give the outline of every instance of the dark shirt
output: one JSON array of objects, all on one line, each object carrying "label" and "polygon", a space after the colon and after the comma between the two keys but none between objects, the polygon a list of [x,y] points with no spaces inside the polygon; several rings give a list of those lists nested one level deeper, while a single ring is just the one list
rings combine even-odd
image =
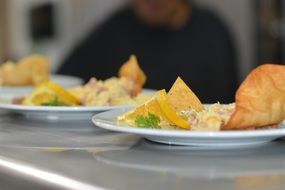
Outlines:
[{"label": "dark shirt", "polygon": [[154,28],[143,23],[134,13],[131,8],[127,8],[114,15],[91,33],[71,54],[64,62],[58,73],[79,76],[86,80],[93,76],[99,79],[105,79],[112,76],[116,76],[119,68],[128,58],[131,54],[135,54],[141,67],[147,76],[146,88],[160,89],[164,88],[168,90],[179,75],[184,80],[200,99],[204,103],[211,103],[219,101],[223,103],[228,103],[234,100],[234,93],[237,85],[236,62],[234,48],[229,34],[226,28],[220,20],[210,12],[196,8],[192,10],[191,17],[185,26],[178,30],[172,30],[161,28]]}]

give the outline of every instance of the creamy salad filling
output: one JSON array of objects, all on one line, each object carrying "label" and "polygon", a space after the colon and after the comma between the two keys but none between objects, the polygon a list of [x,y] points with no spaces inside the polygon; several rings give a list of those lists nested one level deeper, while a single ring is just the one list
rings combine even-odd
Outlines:
[{"label": "creamy salad filling", "polygon": [[187,111],[181,111],[181,112],[177,114],[188,121],[188,122],[191,126],[191,130],[194,131],[220,131],[222,126],[227,123],[230,117],[233,113],[235,109],[235,103],[225,105],[225,104],[216,103],[205,107],[205,110],[198,112],[192,109],[193,110]]},{"label": "creamy salad filling", "polygon": [[140,93],[135,96],[132,96],[132,90],[135,84],[130,80],[123,77],[119,78],[113,77],[103,81],[93,78],[86,84],[84,86],[80,86],[69,89],[68,91],[72,94],[78,99],[79,99],[82,105],[87,106],[122,105],[129,104],[137,104],[142,103],[148,100],[150,96],[143,93]]}]

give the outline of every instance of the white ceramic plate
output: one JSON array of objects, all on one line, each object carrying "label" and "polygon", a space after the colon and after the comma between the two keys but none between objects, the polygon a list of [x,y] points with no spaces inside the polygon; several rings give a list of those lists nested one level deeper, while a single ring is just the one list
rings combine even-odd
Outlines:
[{"label": "white ceramic plate", "polygon": [[206,132],[171,130],[150,129],[142,128],[136,128],[128,126],[124,126],[118,125],[116,121],[116,117],[129,109],[125,109],[121,109],[109,111],[95,115],[92,119],[93,123],[97,126],[105,129],[113,131],[131,133],[140,135],[152,141],[168,144],[179,145],[209,146],[247,146],[256,145],[274,140],[280,137],[285,136],[285,129],[281,123],[277,129],[273,129],[246,131],[230,131],[210,132]]},{"label": "white ceramic plate", "polygon": [[94,106],[90,107],[80,106],[73,107],[65,106],[27,106],[21,105],[7,104],[3,103],[1,104],[0,105],[0,109],[15,113],[17,113],[23,115],[28,118],[32,119],[45,120],[90,120],[94,114],[113,109],[122,108],[128,108],[132,106]]},{"label": "white ceramic plate", "polygon": [[[13,104],[11,103],[13,98],[22,96],[26,94],[14,95],[16,94],[5,94],[5,93],[0,95],[0,110],[2,110],[20,114],[28,118],[42,120],[91,120],[92,116],[97,113],[114,109],[124,108],[128,108],[128,109],[134,105],[129,105],[107,106],[52,106],[29,106]],[[152,96],[156,91],[151,89],[144,89],[143,92]]]},{"label": "white ceramic plate", "polygon": [[[79,78],[74,76],[60,75],[51,75],[50,78],[53,82],[57,83],[66,88],[75,86],[80,85],[83,83],[83,80]],[[1,86],[0,89],[0,93],[3,94],[26,94],[30,92],[33,88],[33,86]]]}]

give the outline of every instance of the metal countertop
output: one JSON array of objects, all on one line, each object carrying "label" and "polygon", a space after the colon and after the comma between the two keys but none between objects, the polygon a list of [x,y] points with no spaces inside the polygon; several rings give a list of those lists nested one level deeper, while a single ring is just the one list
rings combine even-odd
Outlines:
[{"label": "metal countertop", "polygon": [[134,189],[138,190],[142,189],[197,189],[201,190],[205,189],[218,190],[225,189],[229,190],[266,189],[285,190],[285,141],[281,139],[277,141],[253,147],[241,148],[216,148],[176,146],[169,146],[151,142],[134,135],[110,132],[96,127],[90,121],[66,122],[48,122],[29,120],[20,116],[0,113],[0,189],[114,189],[123,190]]}]

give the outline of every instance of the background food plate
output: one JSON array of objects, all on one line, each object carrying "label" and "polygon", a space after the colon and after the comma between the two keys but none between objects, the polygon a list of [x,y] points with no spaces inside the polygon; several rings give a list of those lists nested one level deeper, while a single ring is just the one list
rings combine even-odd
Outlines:
[{"label": "background food plate", "polygon": [[207,132],[188,131],[178,130],[162,130],[158,129],[136,128],[128,126],[122,126],[117,124],[116,119],[117,116],[125,112],[131,108],[124,108],[120,109],[109,111],[95,115],[92,119],[93,123],[97,126],[105,129],[113,131],[131,133],[139,135],[153,141],[166,144],[181,145],[206,146],[224,146],[222,147],[231,146],[251,146],[272,141],[285,135],[285,129],[281,123],[277,129],[270,129],[245,131],[229,131]]},{"label": "background food plate", "polygon": [[45,120],[63,120],[91,120],[91,119],[94,114],[113,109],[123,108],[127,108],[131,107],[131,105],[117,106],[94,106],[90,107],[82,106],[28,106],[9,104],[2,103],[1,105],[0,103],[0,109],[8,111],[13,113],[17,113],[22,115],[30,119]]},{"label": "background food plate", "polygon": [[[80,78],[74,76],[60,75],[51,75],[49,79],[56,83],[57,83],[66,88],[75,86],[80,85],[83,83],[83,80]],[[32,86],[1,86],[0,89],[0,93],[3,94],[26,94],[30,92],[34,87]]]},{"label": "background food plate", "polygon": [[[12,99],[18,97],[25,95],[26,94],[16,94],[18,95],[8,93],[8,94],[5,93],[0,95],[0,110],[23,115],[29,119],[46,120],[90,120],[94,114],[110,110],[117,109],[129,109],[135,105],[129,105],[107,106],[31,106],[12,104]],[[144,89],[143,92],[149,95],[153,95],[156,91],[151,89]]]}]

